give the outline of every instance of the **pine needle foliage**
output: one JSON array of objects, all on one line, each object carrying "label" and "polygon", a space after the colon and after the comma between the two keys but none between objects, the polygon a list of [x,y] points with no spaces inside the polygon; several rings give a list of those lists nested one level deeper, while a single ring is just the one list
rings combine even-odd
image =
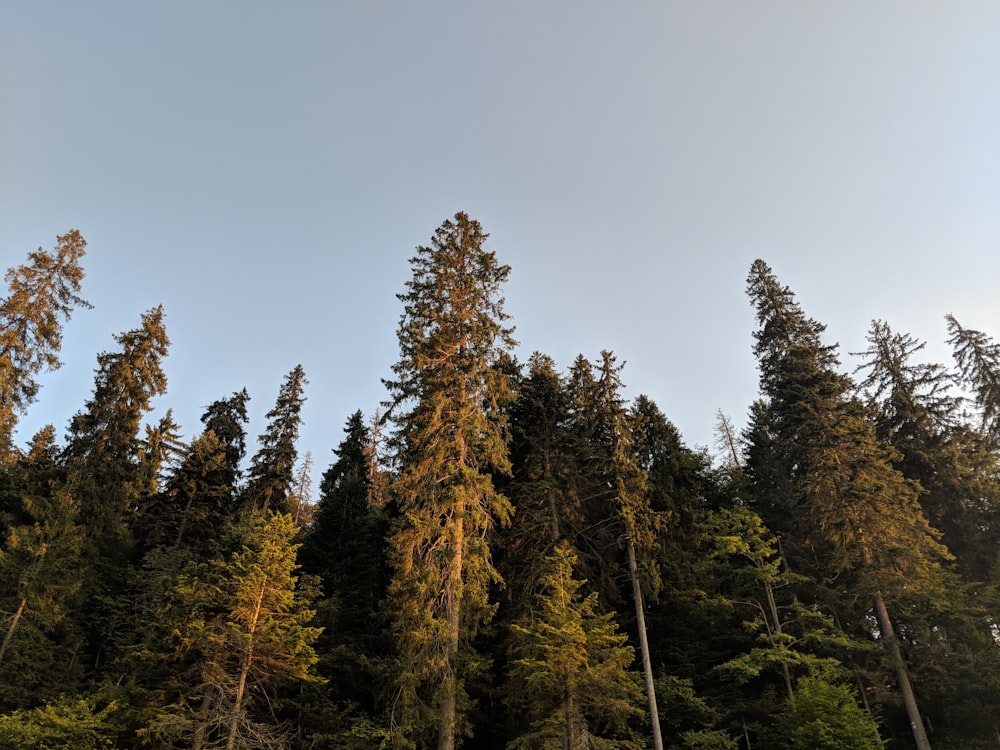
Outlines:
[{"label": "pine needle foliage", "polygon": [[513,657],[508,685],[509,701],[514,712],[525,719],[526,730],[508,744],[509,750],[593,750],[600,748],[642,748],[642,744],[634,740],[629,722],[644,715],[641,707],[643,696],[636,679],[627,671],[634,659],[634,651],[627,643],[627,635],[618,631],[613,612],[599,614],[597,592],[584,596],[580,592],[584,582],[573,577],[577,558],[567,541],[558,544],[548,558],[540,592],[536,597],[534,614],[511,626]]},{"label": "pine needle foliage", "polygon": [[511,270],[484,247],[488,236],[477,221],[460,212],[439,227],[429,246],[420,246],[411,261],[413,276],[399,298],[405,307],[399,327],[400,360],[393,366],[393,379],[386,381],[395,429],[391,442],[397,472],[391,489],[401,517],[391,541],[394,575],[390,590],[400,655],[398,742],[427,741],[421,727],[437,734],[437,748],[450,750],[464,731],[464,678],[476,671],[479,660],[468,645],[477,628],[492,617],[488,588],[499,580],[489,551],[489,536],[496,523],[507,523],[511,504],[493,485],[493,472],[509,473],[506,421],[502,408],[511,400],[511,386],[503,363],[514,344],[500,289]]}]

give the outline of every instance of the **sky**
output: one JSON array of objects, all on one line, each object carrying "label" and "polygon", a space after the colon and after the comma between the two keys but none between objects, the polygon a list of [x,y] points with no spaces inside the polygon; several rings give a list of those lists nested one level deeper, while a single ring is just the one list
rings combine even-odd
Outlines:
[{"label": "sky", "polygon": [[752,260],[762,257],[840,348],[845,371],[854,369],[872,318],[926,341],[928,360],[949,361],[944,315],[1000,338],[1000,4],[994,0],[806,1],[793,0],[412,2],[382,0],[317,2],[4,0],[0,5],[0,268],[21,264],[29,252],[76,227],[89,242],[83,293],[94,309],[77,311],[64,331],[63,368],[42,378],[40,400],[22,421],[21,441],[50,421],[60,434],[92,392],[96,353],[115,349],[113,334],[137,327],[142,311],[163,304],[172,347],[165,365],[170,387],[156,409],[172,408],[186,438],[198,434],[203,406],[246,386],[251,395],[250,452],[286,373],[301,363],[309,379],[299,451],[312,453],[318,475],[330,462],[348,416],[359,408],[370,416],[386,396],[382,383],[399,354],[396,332],[410,259],[445,219],[465,210],[491,234],[488,248],[513,269],[505,291],[521,359],[541,350],[565,370],[579,353],[595,360],[604,348],[618,355],[629,398],[644,392],[657,403],[691,447],[711,446],[717,409],[741,426],[758,391],[746,279]]}]

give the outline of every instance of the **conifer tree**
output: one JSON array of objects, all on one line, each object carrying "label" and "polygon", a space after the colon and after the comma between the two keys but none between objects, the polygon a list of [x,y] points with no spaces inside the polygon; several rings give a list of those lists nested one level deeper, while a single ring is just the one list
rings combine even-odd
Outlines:
[{"label": "conifer tree", "polygon": [[382,659],[389,650],[383,609],[389,580],[386,537],[389,527],[388,509],[372,503],[371,437],[360,410],[348,419],[344,438],[335,451],[337,459],[323,475],[313,523],[304,538],[299,557],[304,571],[317,577],[325,597],[317,606],[317,622],[325,628],[316,645],[320,660],[316,670],[330,682],[322,687],[325,703],[354,703],[362,714],[373,717],[382,703]]},{"label": "conifer tree", "polygon": [[556,543],[562,540],[576,540],[583,531],[584,523],[581,501],[580,453],[572,423],[570,395],[551,358],[535,352],[528,361],[528,374],[518,382],[516,399],[510,409],[512,477],[505,489],[516,511],[509,529],[499,531],[498,566],[502,571],[505,582],[503,595],[513,608],[529,607],[539,584],[545,561]]},{"label": "conifer tree", "polygon": [[573,572],[576,556],[567,542],[561,541],[548,557],[535,607],[535,616],[524,625],[513,625],[513,653],[508,700],[527,727],[518,737],[508,744],[509,750],[544,750],[550,748],[640,748],[645,746],[633,738],[628,722],[642,715],[640,690],[627,671],[635,655],[625,635],[618,632],[613,613],[599,614],[596,591],[585,597],[580,592],[582,582],[574,578]]},{"label": "conifer tree", "polygon": [[300,684],[311,680],[316,657],[312,645],[320,631],[309,624],[315,613],[310,607],[316,592],[299,581],[295,556],[298,545],[293,542],[297,529],[290,515],[254,511],[235,531],[240,541],[240,549],[227,559],[205,567],[195,567],[183,574],[167,597],[166,606],[174,606],[183,617],[175,626],[175,660],[178,666],[191,665],[186,685],[177,686],[174,702],[164,707],[141,734],[146,738],[172,742],[181,741],[194,749],[219,748],[287,748],[290,730],[272,717],[275,690],[289,683]]},{"label": "conifer tree", "polygon": [[863,353],[864,361],[858,369],[867,373],[860,386],[864,390],[875,417],[876,435],[896,452],[894,466],[907,477],[920,483],[922,490],[920,502],[932,524],[942,531],[944,544],[955,554],[961,571],[967,580],[982,582],[988,578],[996,556],[996,547],[1000,537],[1000,484],[997,480],[996,457],[990,442],[968,426],[962,416],[963,400],[953,393],[954,378],[942,365],[913,362],[925,345],[908,334],[895,333],[884,321],[873,321],[867,337],[870,347]]},{"label": "conifer tree", "polygon": [[632,427],[621,393],[620,373],[623,365],[617,365],[615,356],[610,351],[602,351],[600,363],[595,367],[596,377],[582,376],[582,362],[575,364],[577,388],[577,422],[588,439],[589,468],[593,482],[590,495],[591,525],[611,533],[611,538],[600,545],[609,551],[624,545],[643,671],[645,677],[654,748],[660,750],[663,746],[656,703],[654,679],[645,620],[645,607],[639,565],[642,561],[646,590],[658,591],[660,583],[654,555],[657,534],[664,518],[650,509],[646,472],[639,466],[638,457],[633,445]]},{"label": "conifer tree", "polygon": [[980,411],[982,432],[994,443],[1000,442],[1000,345],[989,336],[981,331],[964,327],[951,315],[947,315],[946,320],[954,355],[963,383],[971,388]]},{"label": "conifer tree", "polygon": [[12,435],[19,418],[36,398],[39,388],[36,378],[43,370],[54,370],[60,366],[58,355],[61,346],[63,322],[68,320],[74,307],[90,307],[89,303],[78,296],[84,272],[80,262],[85,253],[86,242],[76,229],[58,238],[56,246],[51,252],[40,249],[29,254],[29,263],[7,271],[8,296],[0,300],[0,462],[9,460],[12,447]]},{"label": "conifer tree", "polygon": [[950,555],[938,541],[939,533],[929,525],[918,503],[919,485],[903,477],[892,465],[893,454],[878,442],[868,415],[858,400],[850,396],[854,383],[836,370],[835,348],[821,343],[823,326],[804,316],[789,288],[781,286],[766,263],[756,260],[748,278],[748,293],[756,308],[759,327],[754,337],[763,399],[755,409],[748,467],[755,495],[765,521],[775,520],[777,529],[788,542],[785,550],[794,555],[793,568],[813,572],[821,579],[848,581],[855,594],[871,597],[881,637],[895,669],[919,750],[930,748],[883,594],[926,583]]},{"label": "conifer tree", "polygon": [[386,381],[396,430],[392,440],[397,470],[391,490],[401,516],[391,542],[394,573],[391,590],[400,658],[400,743],[418,741],[422,729],[434,731],[438,750],[451,750],[467,729],[465,683],[480,661],[470,648],[470,638],[492,614],[488,588],[497,578],[489,550],[489,536],[496,523],[506,523],[510,512],[509,501],[495,489],[491,475],[510,471],[504,418],[501,409],[511,398],[507,372],[499,366],[513,344],[500,290],[510,271],[484,245],[488,236],[478,222],[461,212],[438,227],[430,246],[420,246],[411,261],[413,275],[400,299],[405,307],[399,327],[400,359],[393,367],[393,379]]},{"label": "conifer tree", "polygon": [[93,539],[102,544],[125,537],[139,491],[137,484],[141,444],[138,437],[141,420],[150,408],[152,399],[166,392],[167,381],[161,365],[170,345],[163,322],[164,316],[162,306],[143,313],[140,327],[115,336],[121,350],[99,354],[93,395],[84,409],[72,418],[66,454],[70,469],[72,493],[79,499],[82,515]]},{"label": "conifer tree", "polygon": [[16,522],[11,525],[0,549],[0,624],[0,706],[7,708],[28,708],[70,690],[80,677],[78,665],[73,665],[72,650],[78,646],[78,636],[70,617],[78,606],[84,571],[81,566],[84,535],[78,520],[78,509],[65,487],[63,472],[56,464],[52,427],[46,427],[33,439],[31,451],[19,460],[17,467],[22,478],[18,483],[23,506]]},{"label": "conifer tree", "polygon": [[201,418],[205,431],[211,431],[225,448],[226,455],[225,472],[225,481],[234,492],[241,474],[240,465],[246,453],[246,435],[244,426],[248,421],[247,404],[251,397],[244,387],[241,391],[235,392],[228,398],[217,400],[207,407]]},{"label": "conifer tree", "polygon": [[297,453],[296,444],[301,423],[300,411],[305,400],[303,392],[307,382],[302,366],[298,364],[286,377],[280,389],[275,405],[267,414],[268,423],[265,432],[259,436],[259,449],[252,459],[245,501],[252,506],[264,510],[293,513],[292,494]]}]

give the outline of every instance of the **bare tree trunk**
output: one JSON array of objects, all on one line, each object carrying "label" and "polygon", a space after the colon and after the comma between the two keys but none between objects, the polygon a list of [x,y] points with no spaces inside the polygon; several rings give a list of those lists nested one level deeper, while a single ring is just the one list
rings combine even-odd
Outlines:
[{"label": "bare tree trunk", "polygon": [[926,734],[899,645],[895,635],[891,621],[880,590],[876,590],[874,597],[876,617],[883,641],[893,662],[908,718],[910,719],[913,736],[918,750],[932,750]]},{"label": "bare tree trunk", "polygon": [[663,742],[660,728],[653,675],[645,624],[643,600],[638,575],[635,548],[630,534],[627,540],[627,547],[630,576],[633,590],[637,621],[637,625],[646,686],[653,740],[654,750],[663,750]]},{"label": "bare tree trunk", "polygon": [[2,662],[14,632],[21,618],[26,607],[26,598],[22,598],[19,606],[14,615],[6,634],[0,647],[0,664]]},{"label": "bare tree trunk", "polygon": [[[774,624],[774,630],[779,636],[783,635],[779,614],[774,596],[773,588],[768,580],[764,584],[771,616]],[[781,663],[782,671],[788,697],[792,699],[794,696],[790,672],[786,661],[782,658]],[[771,638],[771,642],[772,648],[775,644],[773,638]]]}]

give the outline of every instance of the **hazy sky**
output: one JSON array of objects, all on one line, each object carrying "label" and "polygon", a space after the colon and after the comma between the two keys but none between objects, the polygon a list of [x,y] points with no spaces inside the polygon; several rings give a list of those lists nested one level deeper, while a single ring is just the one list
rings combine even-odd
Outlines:
[{"label": "hazy sky", "polygon": [[64,369],[44,378],[40,401],[23,422],[22,439],[48,421],[63,429],[91,393],[96,353],[114,348],[113,334],[137,326],[141,312],[162,302],[172,343],[167,397],[188,438],[199,432],[203,406],[244,386],[252,393],[250,438],[260,433],[283,376],[299,362],[310,378],[300,447],[324,470],[351,411],[372,412],[385,395],[380,382],[398,356],[396,330],[413,250],[459,209],[481,221],[500,260],[513,266],[506,296],[522,355],[543,350],[564,370],[576,355],[611,349],[624,361],[628,393],[651,396],[692,445],[711,445],[714,414],[720,407],[742,426],[758,382],[750,347],[754,320],[744,289],[752,259],[763,257],[840,347],[848,369],[873,317],[927,341],[930,357],[946,358],[944,313],[1000,338],[1000,4],[996,0],[591,2],[580,1],[131,2],[5,0],[0,5],[0,258],[5,269],[73,227],[89,241],[84,294],[95,308],[77,313],[65,332]]}]

